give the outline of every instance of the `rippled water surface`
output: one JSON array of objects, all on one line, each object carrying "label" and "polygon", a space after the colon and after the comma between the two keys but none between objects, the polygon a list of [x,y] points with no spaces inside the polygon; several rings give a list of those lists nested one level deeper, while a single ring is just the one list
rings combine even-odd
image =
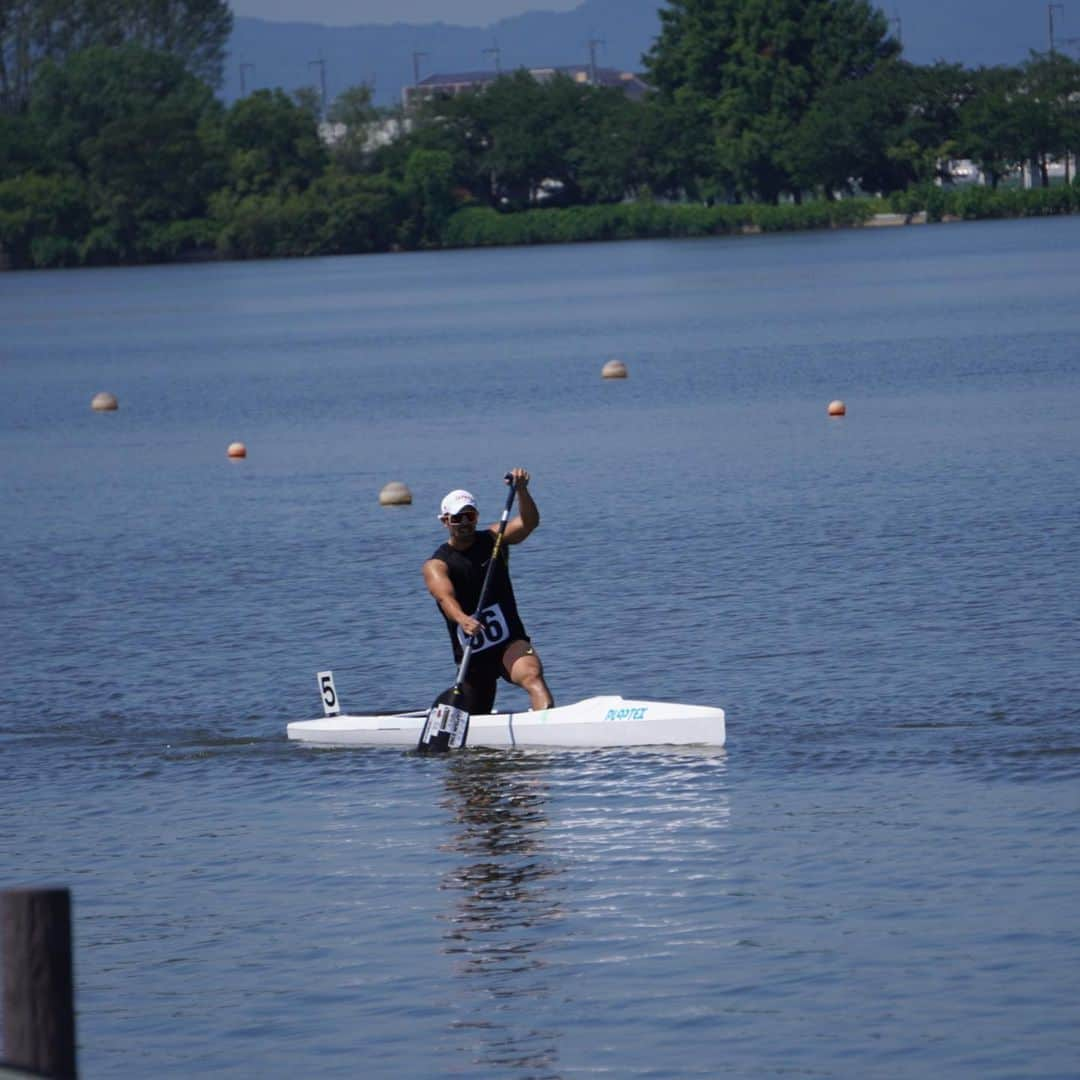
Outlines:
[{"label": "rippled water surface", "polygon": [[[1076,219],[754,238],[0,276],[0,610],[5,628],[0,656],[0,885],[65,883],[73,889],[80,1066],[87,1077],[585,1076],[1074,1077],[1080,1060],[1080,734],[1080,270]],[[468,486],[497,517],[504,470],[528,466],[544,524],[513,556],[519,603],[560,701],[606,692],[724,706],[729,736],[725,750],[479,752],[426,759],[392,750],[310,750],[287,742],[284,724],[319,712],[314,672],[331,667],[347,708],[422,707],[454,677],[444,633],[418,571],[438,542],[437,502],[449,487]],[[392,479],[413,489],[412,507],[380,508],[376,495]],[[99,389],[119,396],[115,415],[88,409]],[[598,377],[609,357],[627,362],[626,382]],[[245,462],[225,458],[234,439],[248,444]],[[848,403],[843,420],[825,416],[832,398]]]}]

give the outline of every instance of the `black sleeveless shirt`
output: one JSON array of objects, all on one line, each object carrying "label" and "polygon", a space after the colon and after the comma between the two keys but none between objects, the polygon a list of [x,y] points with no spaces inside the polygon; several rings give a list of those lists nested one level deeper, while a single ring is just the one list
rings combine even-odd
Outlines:
[{"label": "black sleeveless shirt", "polygon": [[[508,569],[509,550],[503,546],[493,571],[483,613],[476,610],[488,564],[495,545],[495,535],[488,529],[476,531],[474,543],[465,551],[455,549],[448,543],[442,544],[431,557],[445,563],[458,601],[463,610],[481,621],[486,628],[474,637],[472,657],[482,656],[489,648],[499,656],[506,645],[515,640],[529,640],[519,615]],[[451,638],[456,659],[461,660],[463,648],[458,625],[447,617],[439,607]]]}]

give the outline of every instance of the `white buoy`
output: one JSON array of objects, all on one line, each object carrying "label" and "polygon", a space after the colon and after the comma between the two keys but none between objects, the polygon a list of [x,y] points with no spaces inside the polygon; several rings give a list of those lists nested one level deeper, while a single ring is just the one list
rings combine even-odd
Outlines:
[{"label": "white buoy", "polygon": [[382,506],[410,505],[412,501],[412,495],[407,485],[399,481],[393,481],[386,484],[379,493],[379,501]]},{"label": "white buoy", "polygon": [[620,360],[612,359],[605,363],[601,373],[603,378],[608,379],[616,379],[620,378],[624,379],[628,377],[628,372],[625,363]]},{"label": "white buoy", "polygon": [[92,398],[91,407],[94,411],[114,411],[118,409],[118,400],[114,394],[107,392],[99,392]]},{"label": "white buoy", "polygon": [[228,457],[232,459],[239,459],[246,458],[247,452],[245,443],[237,441],[229,444],[227,451]]},{"label": "white buoy", "polygon": [[832,400],[828,406],[828,415],[831,417],[843,417],[846,413],[846,406],[844,402],[840,400]]}]

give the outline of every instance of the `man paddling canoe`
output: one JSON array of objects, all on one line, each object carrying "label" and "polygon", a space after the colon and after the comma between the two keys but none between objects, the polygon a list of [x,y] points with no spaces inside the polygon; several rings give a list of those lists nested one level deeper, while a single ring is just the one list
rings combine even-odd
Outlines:
[{"label": "man paddling canoe", "polygon": [[423,565],[424,579],[446,622],[456,661],[460,663],[465,645],[472,636],[473,646],[465,683],[465,709],[474,714],[491,713],[500,676],[527,690],[533,710],[553,707],[554,702],[543,676],[543,668],[519,616],[508,569],[508,546],[523,542],[539,524],[539,511],[528,489],[529,473],[521,468],[511,469],[507,482],[516,484],[519,514],[506,523],[503,543],[483,611],[475,611],[489,561],[499,526],[477,531],[478,513],[475,497],[461,489],[449,492],[441,504],[439,519],[448,530],[448,538]]}]

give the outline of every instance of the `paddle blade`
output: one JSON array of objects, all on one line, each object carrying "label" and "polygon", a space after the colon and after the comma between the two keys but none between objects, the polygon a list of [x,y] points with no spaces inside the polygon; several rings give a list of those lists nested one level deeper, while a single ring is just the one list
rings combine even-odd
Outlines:
[{"label": "paddle blade", "polygon": [[441,694],[428,712],[418,743],[417,749],[421,753],[439,753],[464,747],[467,739],[469,722],[469,713],[464,709],[456,706],[464,704],[461,693],[452,689]]}]

